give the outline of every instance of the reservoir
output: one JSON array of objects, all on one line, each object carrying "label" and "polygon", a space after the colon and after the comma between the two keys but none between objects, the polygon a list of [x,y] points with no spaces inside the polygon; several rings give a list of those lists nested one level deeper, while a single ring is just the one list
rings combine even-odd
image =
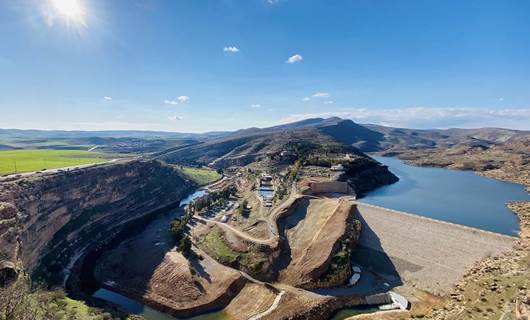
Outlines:
[{"label": "reservoir", "polygon": [[368,193],[360,200],[363,202],[427,217],[508,235],[516,236],[519,229],[517,216],[505,205],[511,201],[530,201],[530,196],[522,185],[511,183],[480,176],[471,171],[465,171],[440,168],[410,166],[397,158],[372,156],[376,160],[388,166],[391,172],[398,176],[400,180],[392,185],[384,186]]}]

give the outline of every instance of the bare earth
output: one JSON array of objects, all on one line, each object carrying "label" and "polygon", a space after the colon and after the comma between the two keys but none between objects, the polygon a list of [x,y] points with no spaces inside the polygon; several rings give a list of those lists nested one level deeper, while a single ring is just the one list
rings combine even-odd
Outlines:
[{"label": "bare earth", "polygon": [[[347,223],[346,222],[351,211],[352,205],[352,198],[343,197],[339,199],[327,198],[308,200],[309,204],[306,210],[304,219],[298,222],[286,232],[289,244],[291,248],[291,261],[289,265],[280,275],[280,282],[283,282],[298,286],[308,282],[315,278],[315,273],[322,269],[332,254],[332,250],[336,243],[343,235],[345,231]],[[298,215],[295,210],[294,216]]]}]

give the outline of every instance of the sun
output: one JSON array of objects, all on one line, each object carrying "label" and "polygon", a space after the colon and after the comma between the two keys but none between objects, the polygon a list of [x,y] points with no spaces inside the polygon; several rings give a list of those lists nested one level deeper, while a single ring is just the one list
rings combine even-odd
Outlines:
[{"label": "sun", "polygon": [[72,22],[76,22],[84,25],[85,23],[84,19],[85,11],[83,6],[80,0],[50,0],[51,5],[55,10],[57,14],[61,16],[67,20]]}]

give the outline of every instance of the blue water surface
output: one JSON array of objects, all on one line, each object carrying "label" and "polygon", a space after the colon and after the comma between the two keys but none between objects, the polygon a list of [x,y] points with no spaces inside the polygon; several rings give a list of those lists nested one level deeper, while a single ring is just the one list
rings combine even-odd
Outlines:
[{"label": "blue water surface", "polygon": [[519,229],[517,216],[506,207],[507,202],[525,200],[530,202],[530,196],[522,185],[497,180],[477,175],[473,172],[441,168],[419,167],[408,165],[397,158],[372,156],[373,158],[389,167],[390,171],[399,177],[399,182],[379,188],[367,194],[361,201],[401,211],[413,213],[427,217],[455,223],[508,235],[517,235]]}]

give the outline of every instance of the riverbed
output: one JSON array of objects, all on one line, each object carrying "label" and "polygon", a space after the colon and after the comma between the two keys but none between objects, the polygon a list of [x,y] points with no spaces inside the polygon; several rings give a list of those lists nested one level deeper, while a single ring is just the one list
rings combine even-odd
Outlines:
[{"label": "riverbed", "polygon": [[523,186],[477,175],[473,172],[440,168],[411,166],[396,158],[372,156],[378,161],[388,166],[391,172],[398,176],[400,180],[393,184],[379,188],[368,193],[360,200],[363,202],[427,217],[503,234],[507,235],[516,236],[519,230],[518,217],[505,205],[511,201],[530,201],[530,196]]},{"label": "riverbed", "polygon": [[[176,217],[182,215],[184,211],[183,208],[193,200],[206,194],[205,190],[199,189],[180,201],[179,207],[160,214],[157,218],[148,224],[142,232],[119,244],[119,246],[126,246],[130,254],[136,256],[137,265],[139,272],[143,269],[148,270],[158,263],[161,257],[173,247],[172,237],[168,230],[170,222]],[[93,297],[107,301],[117,305],[131,313],[141,315],[147,320],[173,320],[178,319],[172,316],[156,310],[142,303],[112,290],[112,283],[107,283],[105,288],[99,288],[94,292]],[[222,312],[217,312],[194,317],[188,319],[197,320],[221,320],[225,318]],[[100,265],[96,264],[96,273]],[[111,252],[106,252],[103,257],[107,254],[111,254]],[[96,278],[102,278],[101,274]]]}]

